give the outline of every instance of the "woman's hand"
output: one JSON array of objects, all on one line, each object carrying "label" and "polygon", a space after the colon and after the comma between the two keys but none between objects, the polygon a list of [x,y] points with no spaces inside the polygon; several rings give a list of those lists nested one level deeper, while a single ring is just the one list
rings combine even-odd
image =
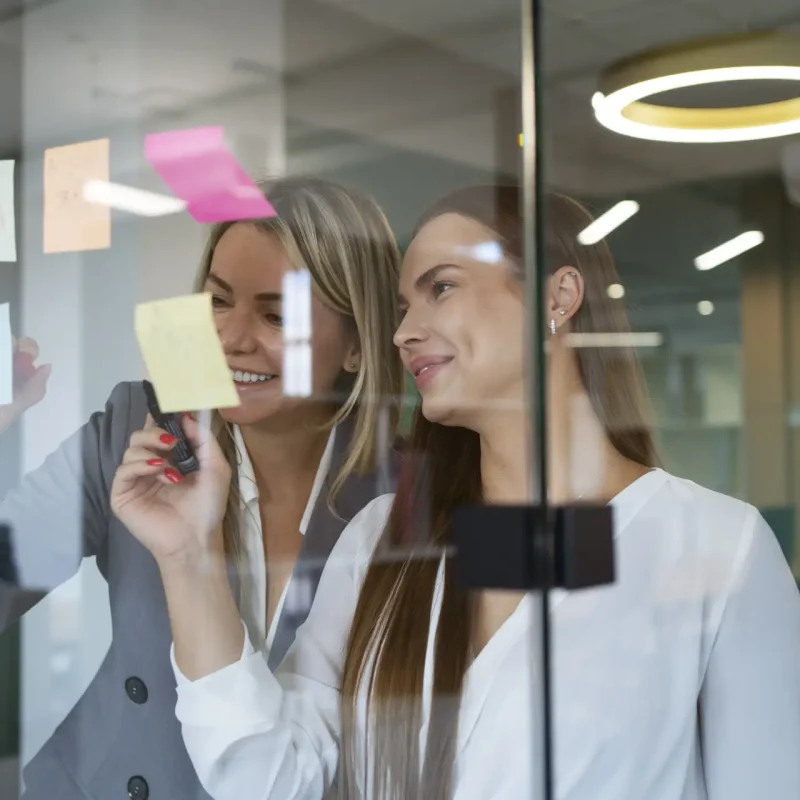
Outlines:
[{"label": "woman's hand", "polygon": [[24,338],[20,340],[13,339],[13,400],[11,404],[0,405],[0,433],[12,425],[22,413],[30,407],[38,403],[45,397],[47,382],[51,372],[51,368],[49,364],[37,367],[33,365],[39,354],[39,348],[37,342],[30,338]]},{"label": "woman's hand", "polygon": [[150,550],[162,568],[170,562],[195,559],[205,555],[222,553],[221,528],[231,484],[231,469],[214,436],[187,414],[181,417],[183,429],[193,447],[200,466],[199,471],[184,477],[168,463],[167,457],[175,444],[174,438],[156,426],[148,414],[146,427],[132,435],[129,446],[116,473],[111,492],[111,509],[136,538]]}]

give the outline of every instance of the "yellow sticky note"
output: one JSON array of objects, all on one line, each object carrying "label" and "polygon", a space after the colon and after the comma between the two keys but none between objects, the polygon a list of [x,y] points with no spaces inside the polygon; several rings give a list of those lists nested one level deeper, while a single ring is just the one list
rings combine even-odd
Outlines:
[{"label": "yellow sticky note", "polygon": [[84,184],[91,180],[109,181],[109,156],[110,146],[108,138],[47,149],[44,156],[44,253],[71,252],[104,249],[111,246],[111,228],[110,207],[86,202],[83,197]]},{"label": "yellow sticky note", "polygon": [[135,309],[135,331],[161,410],[167,413],[232,407],[241,405],[214,323],[210,294],[203,293],[140,304]]}]

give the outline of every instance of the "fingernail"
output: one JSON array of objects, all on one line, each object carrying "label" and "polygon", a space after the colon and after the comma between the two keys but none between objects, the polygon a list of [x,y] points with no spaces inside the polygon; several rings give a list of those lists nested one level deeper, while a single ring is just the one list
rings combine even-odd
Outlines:
[{"label": "fingernail", "polygon": [[182,480],[182,476],[175,470],[171,468],[166,468],[164,472],[167,479],[174,483],[178,483]]},{"label": "fingernail", "polygon": [[147,461],[147,464],[151,466],[160,466],[164,463],[164,459],[162,458],[155,458]]},{"label": "fingernail", "polygon": [[161,442],[167,445],[173,444],[177,439],[177,437],[167,433],[163,433],[160,437]]},{"label": "fingernail", "polygon": [[184,412],[185,416],[189,417],[191,420],[196,422],[196,418],[192,413],[188,412]]}]

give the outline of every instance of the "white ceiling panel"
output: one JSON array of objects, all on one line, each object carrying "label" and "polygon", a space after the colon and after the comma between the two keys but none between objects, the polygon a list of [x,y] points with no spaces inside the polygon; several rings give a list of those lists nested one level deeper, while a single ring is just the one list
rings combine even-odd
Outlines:
[{"label": "white ceiling panel", "polygon": [[499,17],[509,18],[519,16],[520,12],[520,0],[405,0],[398,2],[387,0],[324,0],[331,6],[357,15],[371,21],[402,32],[423,35],[467,24],[473,24]]},{"label": "white ceiling panel", "polygon": [[698,37],[703,37],[732,31],[736,27],[716,14],[711,4],[696,4],[679,0],[670,0],[670,3],[654,3],[642,2],[632,6],[602,13],[593,8],[590,14],[582,19],[584,23],[592,33],[604,40],[613,41],[616,47],[611,59],[623,58],[645,49]]},{"label": "white ceiling panel", "polygon": [[618,47],[614,40],[599,32],[580,20],[568,20],[554,14],[549,14],[545,9],[542,42],[541,62],[546,82],[564,75],[591,73],[599,65],[603,65],[616,58]]},{"label": "white ceiling panel", "polygon": [[[21,30],[18,21],[0,27],[0,41],[23,42],[26,137],[38,131],[67,140],[80,128],[100,128],[122,118],[139,119],[146,128],[146,116],[191,108],[193,118],[209,108],[230,127],[256,128],[261,115],[248,110],[268,108],[277,81],[282,82],[291,118],[311,125],[443,153],[486,153],[484,125],[468,123],[491,114],[493,91],[516,83],[520,74],[519,0],[410,0],[404,3],[376,0],[231,0],[227,5],[194,0],[59,0],[30,14]],[[639,142],[608,133],[595,124],[588,104],[600,70],[616,59],[651,46],[732,30],[745,18],[750,26],[795,12],[800,17],[799,0],[550,0],[545,4],[544,83],[549,92],[543,123],[559,145],[553,152],[555,173],[569,175],[571,186],[583,177],[586,191],[601,193],[604,185],[643,185],[705,174],[714,175],[776,167],[783,143],[762,143],[706,149]],[[42,92],[49,102],[36,104],[36,86],[47,86],[58,75],[58,96]],[[0,146],[16,133],[0,121]]]},{"label": "white ceiling panel", "polygon": [[544,0],[543,5],[547,11],[551,11],[566,19],[585,19],[591,16],[596,17],[618,12],[629,12],[645,7],[653,8],[670,4],[673,0]]}]

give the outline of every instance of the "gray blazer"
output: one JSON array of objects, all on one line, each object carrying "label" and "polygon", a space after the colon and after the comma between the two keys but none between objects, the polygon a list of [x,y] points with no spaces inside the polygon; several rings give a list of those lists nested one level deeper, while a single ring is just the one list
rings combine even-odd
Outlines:
[{"label": "gray blazer", "polygon": [[[208,800],[185,750],[174,711],[176,702],[175,680],[169,659],[171,634],[162,585],[154,558],[109,511],[109,489],[132,432],[142,427],[147,413],[141,383],[122,383],[114,389],[103,412],[98,412],[0,503],[0,523],[8,523],[14,536],[0,535],[0,628],[12,623],[30,605],[29,596],[16,579],[13,541],[31,546],[48,573],[64,581],[77,571],[73,547],[64,546],[80,537],[84,556],[96,555],[98,567],[108,584],[113,634],[112,644],[92,684],[56,731],[23,772],[26,800],[88,800],[125,800]],[[384,475],[350,476],[336,502],[339,519],[328,510],[323,489],[311,518],[288,592],[303,580],[302,597],[315,593],[321,569],[346,523],[375,496],[393,489],[394,455]],[[309,610],[289,602],[279,621],[270,656],[272,668],[281,661]],[[352,429],[346,422],[337,431],[330,475],[335,475],[349,444]]]}]

